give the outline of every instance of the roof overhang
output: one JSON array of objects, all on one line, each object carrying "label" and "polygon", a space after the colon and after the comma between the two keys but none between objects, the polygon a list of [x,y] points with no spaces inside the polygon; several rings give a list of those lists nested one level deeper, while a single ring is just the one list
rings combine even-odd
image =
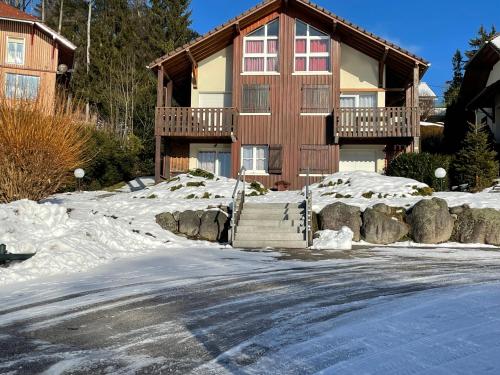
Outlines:
[{"label": "roof overhang", "polygon": [[500,93],[500,80],[497,81],[490,85],[485,88],[481,91],[467,104],[466,109],[490,108],[493,105],[495,97]]},{"label": "roof overhang", "polygon": [[41,22],[32,20],[17,19],[5,17],[0,17],[0,20],[13,22],[22,23],[33,25],[41,30],[41,31],[50,36],[59,43],[68,49],[73,51],[77,49],[77,46],[70,41],[66,38]]},{"label": "roof overhang", "polygon": [[397,72],[405,79],[412,77],[414,67],[418,65],[420,77],[424,75],[430,65],[427,61],[404,49],[365,30],[334,14],[327,10],[312,3],[308,0],[266,0],[237,17],[210,31],[206,34],[179,48],[157,59],[147,66],[149,69],[156,70],[163,65],[168,76],[175,80],[190,79],[190,55],[194,57],[196,61],[200,61],[233,43],[233,39],[238,32],[263,17],[281,9],[285,6],[295,5],[303,12],[313,13],[324,21],[333,26],[335,23],[335,30],[339,33],[342,42],[360,50],[371,57],[378,59],[385,58],[386,65]]}]

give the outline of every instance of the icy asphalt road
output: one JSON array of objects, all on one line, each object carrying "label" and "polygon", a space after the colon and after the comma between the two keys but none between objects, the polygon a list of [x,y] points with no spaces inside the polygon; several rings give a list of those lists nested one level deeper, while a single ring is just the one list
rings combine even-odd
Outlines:
[{"label": "icy asphalt road", "polygon": [[169,249],[167,253],[116,262],[87,273],[9,286],[0,292],[0,374],[182,374],[186,373],[207,374],[496,374],[500,371],[500,252],[474,250],[360,249],[349,252],[318,253],[311,255],[305,252],[253,253],[224,249]]}]

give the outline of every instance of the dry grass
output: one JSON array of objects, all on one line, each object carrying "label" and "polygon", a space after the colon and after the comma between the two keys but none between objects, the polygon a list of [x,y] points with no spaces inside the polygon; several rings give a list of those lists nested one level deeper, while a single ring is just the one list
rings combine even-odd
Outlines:
[{"label": "dry grass", "polygon": [[66,101],[61,99],[54,105],[47,105],[40,101],[19,100],[15,102],[0,99],[0,202],[4,203],[20,199],[39,200],[59,190],[70,180],[73,170],[84,165],[84,156],[88,138],[84,123],[81,119],[81,112],[77,106],[68,105]]}]

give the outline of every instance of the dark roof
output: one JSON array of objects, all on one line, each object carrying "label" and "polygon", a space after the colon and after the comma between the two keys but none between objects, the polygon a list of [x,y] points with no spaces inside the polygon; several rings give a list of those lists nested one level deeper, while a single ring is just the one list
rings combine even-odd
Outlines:
[{"label": "dark roof", "polygon": [[2,2],[0,2],[0,18],[5,18],[19,20],[33,21],[37,21],[39,20],[35,17],[18,9],[18,8],[14,7]]},{"label": "dark roof", "polygon": [[493,105],[495,96],[500,93],[500,80],[498,80],[485,88],[474,97],[467,105],[467,109],[488,108]]},{"label": "dark roof", "polygon": [[[428,61],[376,35],[354,24],[315,4],[308,0],[294,0],[296,3],[300,3],[329,17],[336,21],[342,26],[351,30],[351,31],[382,45],[399,53],[411,59],[427,68],[429,65]],[[221,32],[229,27],[246,18],[258,11],[263,9],[271,5],[281,4],[282,0],[264,0],[259,4],[248,10],[240,15],[217,27],[200,37],[153,61],[148,67],[153,68],[186,50],[205,41],[211,36]],[[422,74],[426,71],[423,68]]]},{"label": "dark roof", "polygon": [[465,71],[463,80],[460,91],[460,98],[464,100],[467,104],[480,94],[486,86],[492,69],[496,63],[500,62],[500,47],[492,41],[499,38],[500,34],[492,38],[490,42],[486,43],[468,62],[465,67]]}]

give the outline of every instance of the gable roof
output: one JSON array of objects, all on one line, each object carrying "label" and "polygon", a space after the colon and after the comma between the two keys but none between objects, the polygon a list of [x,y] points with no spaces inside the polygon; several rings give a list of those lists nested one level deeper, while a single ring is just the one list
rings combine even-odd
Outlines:
[{"label": "gable roof", "polygon": [[12,19],[17,20],[37,21],[39,20],[35,17],[29,14],[22,11],[17,8],[2,2],[0,2],[0,18]]},{"label": "gable roof", "polygon": [[[379,37],[317,5],[308,0],[264,0],[264,1],[238,16],[219,26],[200,37],[153,61],[147,68],[154,69],[167,62],[174,60],[180,55],[189,50],[194,55],[199,54],[197,61],[207,57],[207,53],[215,53],[214,44],[217,40],[223,44],[229,45],[235,31],[237,27],[242,29],[241,25],[246,26],[257,20],[265,15],[277,10],[285,3],[293,3],[302,7],[304,11],[309,11],[335,22],[340,33],[345,35],[349,34],[349,38],[345,39],[346,44],[354,44],[358,46],[364,47],[372,53],[383,56],[385,49],[391,54],[392,59],[404,64],[413,67],[417,63],[420,67],[420,75],[422,76],[430,65],[426,60],[384,39]],[[375,52],[373,46],[382,52]],[[175,65],[178,65],[178,60]]]},{"label": "gable roof", "polygon": [[43,23],[39,21],[39,19],[27,13],[23,12],[16,8],[7,4],[0,2],[0,20],[11,21],[16,22],[20,22],[32,24],[39,28],[43,32],[49,35],[68,49],[74,51],[77,47],[71,42],[66,38],[49,27]]},{"label": "gable roof", "polygon": [[465,102],[466,105],[483,90],[485,89],[492,69],[500,60],[500,34],[498,34],[489,41],[485,43],[473,57],[469,60],[465,66],[465,71],[463,80],[460,91],[460,96]]}]

